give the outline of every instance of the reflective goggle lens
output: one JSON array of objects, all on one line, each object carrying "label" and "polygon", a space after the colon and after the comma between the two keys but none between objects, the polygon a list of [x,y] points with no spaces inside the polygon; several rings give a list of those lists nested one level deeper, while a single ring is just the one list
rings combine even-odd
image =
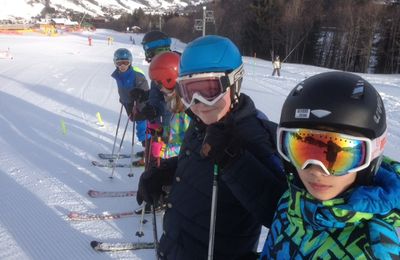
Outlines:
[{"label": "reflective goggle lens", "polygon": [[298,169],[303,169],[310,164],[318,164],[325,167],[329,174],[338,176],[348,174],[346,173],[357,171],[368,166],[370,162],[371,148],[367,138],[357,137],[331,132],[320,131],[307,129],[281,129],[279,135],[279,147],[280,153]]},{"label": "reflective goggle lens", "polygon": [[121,60],[123,61],[117,61],[116,64],[118,66],[124,65],[127,66],[131,63],[130,62],[126,60]]},{"label": "reflective goggle lens", "polygon": [[202,78],[182,80],[179,83],[179,89],[181,97],[187,107],[191,106],[194,102],[194,98],[205,104],[210,105],[214,104],[221,98],[224,91],[219,78],[215,77],[214,78]]}]

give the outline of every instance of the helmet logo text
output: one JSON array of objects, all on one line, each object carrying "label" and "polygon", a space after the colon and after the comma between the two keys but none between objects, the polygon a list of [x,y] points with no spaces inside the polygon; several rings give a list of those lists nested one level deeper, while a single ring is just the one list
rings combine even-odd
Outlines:
[{"label": "helmet logo text", "polygon": [[295,118],[297,118],[308,119],[310,116],[310,109],[296,109],[295,112]]}]

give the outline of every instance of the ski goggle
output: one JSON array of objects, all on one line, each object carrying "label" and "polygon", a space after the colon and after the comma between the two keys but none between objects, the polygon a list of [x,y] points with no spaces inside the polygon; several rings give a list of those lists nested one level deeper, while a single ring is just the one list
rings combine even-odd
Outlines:
[{"label": "ski goggle", "polygon": [[386,142],[386,132],[381,136],[373,140],[363,137],[354,136],[326,131],[307,129],[278,128],[278,137],[277,141],[278,151],[283,158],[292,164],[297,169],[305,169],[309,164],[319,165],[325,171],[326,175],[340,176],[359,171],[368,167],[372,160],[382,154],[384,146]]},{"label": "ski goggle", "polygon": [[242,77],[244,72],[242,65],[230,73],[225,73],[221,72],[215,73],[206,73],[194,74],[181,77],[178,78],[178,91],[184,105],[188,108],[197,102],[194,100],[196,100],[201,102],[209,106],[213,105],[221,99],[224,95],[228,87],[232,86],[236,82]]},{"label": "ski goggle", "polygon": [[155,49],[161,47],[169,47],[171,44],[171,39],[169,38],[164,38],[166,39],[162,39],[154,41],[153,41],[146,43],[141,43],[143,44],[143,48],[145,52],[146,52],[151,49]]},{"label": "ski goggle", "polygon": [[119,60],[121,61],[116,61],[116,66],[120,66],[123,65],[127,66],[131,63],[127,60]]}]

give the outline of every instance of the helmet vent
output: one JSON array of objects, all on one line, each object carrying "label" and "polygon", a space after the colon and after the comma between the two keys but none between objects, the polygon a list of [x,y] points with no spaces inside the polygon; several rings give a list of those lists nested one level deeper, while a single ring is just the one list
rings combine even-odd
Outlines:
[{"label": "helmet vent", "polygon": [[365,81],[359,80],[356,85],[354,89],[353,90],[351,97],[351,98],[356,99],[361,99],[364,95],[364,89],[365,91],[364,82]]},{"label": "helmet vent", "polygon": [[303,88],[303,86],[301,82],[294,90],[292,96],[297,96],[302,92]]}]

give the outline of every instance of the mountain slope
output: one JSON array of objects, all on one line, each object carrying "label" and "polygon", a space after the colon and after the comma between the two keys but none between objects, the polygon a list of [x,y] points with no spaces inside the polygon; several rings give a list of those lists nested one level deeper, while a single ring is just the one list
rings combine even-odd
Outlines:
[{"label": "mountain slope", "polygon": [[207,2],[207,0],[3,0],[2,7],[0,10],[0,20],[20,17],[22,18],[29,19],[40,14],[48,1],[49,7],[53,8],[58,12],[62,12],[67,10],[71,10],[77,12],[86,13],[92,16],[107,16],[112,13],[131,12],[135,9],[141,8],[150,11],[164,11],[181,9],[189,5],[195,5]]}]

